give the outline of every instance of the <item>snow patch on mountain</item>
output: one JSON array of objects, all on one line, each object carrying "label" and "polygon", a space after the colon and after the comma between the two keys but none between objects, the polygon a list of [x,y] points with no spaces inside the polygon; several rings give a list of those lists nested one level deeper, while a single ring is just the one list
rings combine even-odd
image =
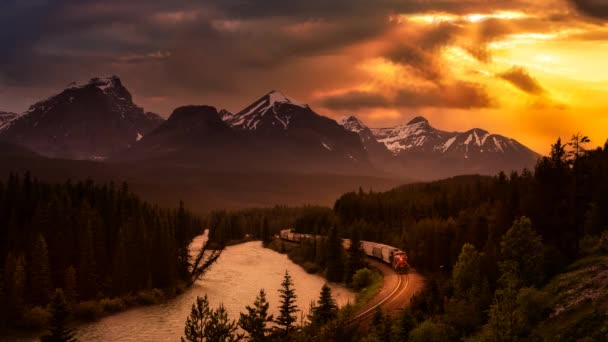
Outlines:
[{"label": "snow patch on mountain", "polygon": [[230,126],[248,130],[256,130],[263,126],[264,128],[275,127],[281,128],[287,130],[290,124],[292,117],[297,110],[302,109],[310,110],[309,106],[289,97],[284,94],[277,91],[272,91],[238,113],[234,114],[227,113],[221,117]]}]

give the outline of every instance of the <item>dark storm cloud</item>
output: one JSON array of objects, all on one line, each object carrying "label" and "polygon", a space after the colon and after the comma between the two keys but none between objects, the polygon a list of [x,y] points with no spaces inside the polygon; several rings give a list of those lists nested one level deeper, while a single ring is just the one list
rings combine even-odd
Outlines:
[{"label": "dark storm cloud", "polygon": [[540,85],[536,79],[529,75],[529,74],[524,68],[518,67],[514,67],[509,70],[503,73],[498,74],[497,76],[507,81],[519,89],[527,93],[534,95],[541,95],[545,92],[544,88]]},{"label": "dark storm cloud", "polygon": [[353,91],[337,95],[328,96],[322,100],[323,105],[328,108],[335,110],[356,110],[370,108],[388,108],[405,107],[409,108],[430,107],[456,108],[460,109],[481,108],[493,107],[493,101],[481,85],[470,82],[465,82],[461,81],[449,84],[434,86],[436,87],[402,88],[397,90],[396,95],[390,96],[384,93],[371,91],[367,92]]},{"label": "dark storm cloud", "polygon": [[[514,9],[521,6],[521,1],[487,0],[292,0],[211,0],[205,1],[169,0],[2,0],[0,4],[0,48],[0,90],[40,87],[59,90],[72,80],[85,80],[95,76],[116,74],[126,79],[135,96],[176,98],[182,96],[188,99],[230,94],[236,99],[259,85],[251,80],[273,80],[298,77],[289,72],[305,59],[309,66],[314,58],[343,55],[345,48],[384,37],[397,23],[388,20],[390,15],[435,11],[459,14],[464,13]],[[411,68],[424,77],[440,84],[444,75],[434,53],[461,33],[459,25],[441,24],[420,33],[416,40],[395,42],[386,57]],[[317,75],[315,80],[307,79],[309,92],[324,85],[329,77],[350,81],[349,72],[337,70],[335,74]],[[501,30],[488,28],[488,35]]]},{"label": "dark storm cloud", "polygon": [[608,20],[608,0],[569,0],[574,6],[578,11],[588,16],[604,20]]}]

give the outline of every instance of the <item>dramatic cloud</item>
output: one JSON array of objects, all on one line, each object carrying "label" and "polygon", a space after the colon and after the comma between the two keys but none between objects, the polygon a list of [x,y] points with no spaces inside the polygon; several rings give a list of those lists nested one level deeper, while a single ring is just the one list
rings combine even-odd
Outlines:
[{"label": "dramatic cloud", "polygon": [[589,16],[599,18],[604,20],[608,19],[608,1],[604,0],[570,0],[571,3],[581,12]]},{"label": "dramatic cloud", "polygon": [[404,108],[436,107],[466,109],[471,108],[484,108],[492,106],[492,101],[481,85],[465,82],[459,82],[454,84],[428,87],[398,89],[393,96],[385,93],[364,91],[352,91],[341,94],[328,96],[322,99],[322,103],[325,107],[337,110],[358,110],[368,108]]},{"label": "dramatic cloud", "polygon": [[95,76],[119,75],[132,92],[137,103],[149,110],[167,115],[177,106],[193,103],[209,104],[237,111],[271,89],[278,89],[312,105],[326,115],[338,117],[346,110],[364,115],[371,109],[378,124],[394,124],[412,111],[424,110],[445,113],[445,119],[463,111],[491,111],[508,117],[540,107],[538,103],[563,103],[565,109],[593,105],[594,114],[608,107],[603,93],[608,90],[605,57],[608,53],[608,28],[600,23],[608,17],[608,2],[597,0],[357,0],[212,0],[202,1],[180,0],[106,0],[0,0],[0,47],[0,110],[20,112],[39,99],[57,93],[72,81],[83,82]]},{"label": "dramatic cloud", "polygon": [[537,80],[530,76],[528,72],[524,68],[518,67],[514,67],[509,70],[503,73],[498,74],[498,78],[499,77],[509,82],[516,87],[525,92],[535,95],[542,95],[545,91],[541,85],[539,84]]}]

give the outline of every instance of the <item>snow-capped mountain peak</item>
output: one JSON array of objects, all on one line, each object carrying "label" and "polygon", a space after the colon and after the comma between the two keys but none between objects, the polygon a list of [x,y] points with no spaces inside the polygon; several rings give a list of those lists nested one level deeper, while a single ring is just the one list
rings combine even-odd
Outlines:
[{"label": "snow-capped mountain peak", "polygon": [[338,123],[346,129],[352,132],[358,133],[364,130],[368,129],[368,127],[360,120],[356,117],[351,115],[349,116],[345,116],[338,120]]},{"label": "snow-capped mountain peak", "polygon": [[11,121],[9,126],[1,130],[1,138],[14,143],[19,144],[46,156],[79,159],[97,159],[108,156],[137,142],[139,135],[145,135],[164,121],[160,116],[147,112],[133,102],[131,94],[116,75],[105,78],[96,77],[81,85],[71,84],[59,93],[34,104],[22,115]]},{"label": "snow-capped mountain peak", "polygon": [[273,90],[241,111],[235,114],[223,113],[222,118],[226,123],[233,127],[247,130],[270,129],[288,129],[292,119],[296,115],[303,113],[313,113],[309,106],[293,99],[280,92]]},{"label": "snow-capped mountain peak", "polygon": [[278,91],[274,90],[271,91],[271,92],[266,95],[269,97],[269,105],[268,103],[269,108],[277,104],[289,104],[305,108],[309,106],[289,97]]}]

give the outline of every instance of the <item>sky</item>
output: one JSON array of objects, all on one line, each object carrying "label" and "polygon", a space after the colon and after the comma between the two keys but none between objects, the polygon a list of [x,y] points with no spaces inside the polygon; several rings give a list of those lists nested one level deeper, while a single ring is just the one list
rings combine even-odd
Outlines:
[{"label": "sky", "polygon": [[546,153],[557,137],[568,138],[577,131],[590,136],[593,145],[602,145],[608,137],[608,0],[280,0],[131,0],[2,0],[0,4],[0,111],[24,112],[34,102],[59,92],[71,82],[85,82],[92,77],[118,75],[133,95],[136,104],[166,117],[178,106],[189,104],[207,104],[237,112],[273,89],[310,105],[319,114],[336,118],[354,114],[371,127],[387,127],[405,123],[415,116],[423,115],[437,128],[452,131],[477,127],[514,138],[541,153]]}]

